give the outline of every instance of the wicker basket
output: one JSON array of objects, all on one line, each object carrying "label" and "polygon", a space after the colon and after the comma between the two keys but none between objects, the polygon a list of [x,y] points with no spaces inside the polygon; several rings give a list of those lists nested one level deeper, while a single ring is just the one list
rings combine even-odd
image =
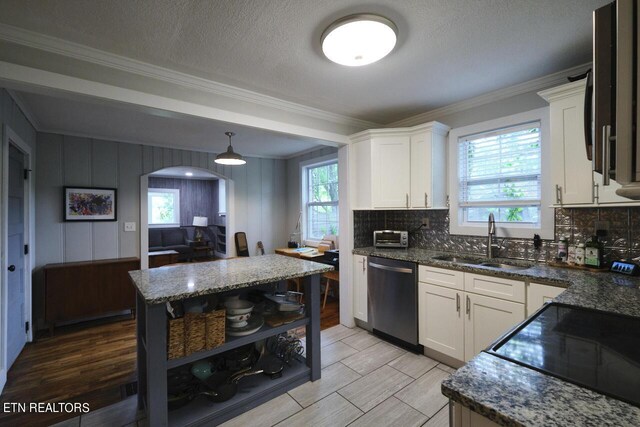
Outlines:
[{"label": "wicker basket", "polygon": [[168,326],[167,351],[168,359],[176,359],[185,356],[185,323],[184,318],[168,319]]},{"label": "wicker basket", "polygon": [[204,350],[206,345],[206,314],[202,313],[185,313],[184,320],[185,318],[185,331],[184,335],[185,355],[186,356],[196,352]]},{"label": "wicker basket", "polygon": [[207,350],[215,348],[225,343],[226,309],[222,309],[205,314],[206,327],[205,325],[206,333],[206,348]]}]

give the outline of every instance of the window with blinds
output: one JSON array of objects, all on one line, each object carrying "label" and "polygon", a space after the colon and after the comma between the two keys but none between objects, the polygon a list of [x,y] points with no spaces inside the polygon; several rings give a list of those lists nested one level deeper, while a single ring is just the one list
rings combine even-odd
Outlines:
[{"label": "window with blinds", "polygon": [[462,137],[459,140],[458,154],[459,188],[459,206],[463,211],[464,223],[486,222],[490,212],[494,214],[496,222],[509,223],[540,224],[541,190],[541,140],[540,121]]}]

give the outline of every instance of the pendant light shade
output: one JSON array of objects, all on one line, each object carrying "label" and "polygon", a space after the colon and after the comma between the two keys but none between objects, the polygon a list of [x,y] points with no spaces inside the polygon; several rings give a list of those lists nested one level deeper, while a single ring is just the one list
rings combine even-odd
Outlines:
[{"label": "pendant light shade", "polygon": [[347,66],[361,66],[373,63],[387,56],[395,47],[397,39],[397,28],[393,22],[384,17],[371,14],[357,14],[347,16],[336,21],[328,27],[322,35],[321,42],[323,52],[327,58],[336,63]]},{"label": "pendant light shade", "polygon": [[229,138],[229,145],[226,152],[220,154],[215,158],[215,163],[225,165],[243,165],[247,163],[240,154],[234,152],[233,148],[231,144],[231,137],[236,134],[232,132],[224,132]]}]

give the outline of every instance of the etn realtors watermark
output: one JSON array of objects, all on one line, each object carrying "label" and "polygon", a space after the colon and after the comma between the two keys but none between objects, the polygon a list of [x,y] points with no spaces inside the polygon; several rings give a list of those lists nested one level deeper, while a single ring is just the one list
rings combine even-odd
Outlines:
[{"label": "etn realtors watermark", "polygon": [[90,411],[90,407],[88,403],[48,402],[31,402],[27,403],[17,402],[5,402],[1,404],[3,413],[87,413]]}]

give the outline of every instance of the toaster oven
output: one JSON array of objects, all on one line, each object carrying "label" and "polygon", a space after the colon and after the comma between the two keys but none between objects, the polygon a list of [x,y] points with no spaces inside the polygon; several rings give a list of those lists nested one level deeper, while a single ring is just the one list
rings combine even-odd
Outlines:
[{"label": "toaster oven", "polygon": [[408,231],[382,230],[378,231],[374,231],[373,236],[373,243],[376,248],[408,248]]}]

